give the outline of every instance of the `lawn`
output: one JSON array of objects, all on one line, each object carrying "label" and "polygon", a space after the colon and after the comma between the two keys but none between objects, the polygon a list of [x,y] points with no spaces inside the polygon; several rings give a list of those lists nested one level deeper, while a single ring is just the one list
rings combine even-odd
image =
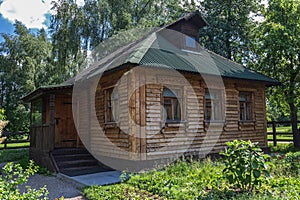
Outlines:
[{"label": "lawn", "polygon": [[[280,127],[276,127],[276,139],[278,140],[292,140],[290,141],[291,143],[293,139],[293,135],[292,134],[288,135],[280,134],[281,133],[292,133],[292,129],[291,126],[284,126]],[[268,133],[272,133],[272,127],[268,127],[267,130]],[[273,135],[269,135],[267,136],[268,140],[272,140],[273,139]],[[279,142],[281,141],[277,141]]]},{"label": "lawn", "polygon": [[[17,148],[24,147],[25,148],[30,146],[30,142],[23,142],[19,143],[8,143],[7,146],[8,150],[10,148]],[[0,144],[0,149],[3,148],[4,148],[4,144]]]},{"label": "lawn", "polygon": [[0,150],[0,163],[6,162],[23,161],[21,160],[28,161],[29,159],[29,149],[27,148],[23,148],[19,149],[14,149],[4,150]]},{"label": "lawn", "polygon": [[[28,136],[26,135],[16,135],[18,136],[14,136],[8,139],[7,147],[5,148],[15,148],[28,147],[30,146],[30,142],[28,140]],[[2,142],[0,145],[0,149],[3,149],[4,148],[4,144]]]},{"label": "lawn", "polygon": [[161,170],[157,170],[136,174],[131,174],[131,178],[127,181],[120,184],[108,186],[95,186],[84,188],[83,193],[87,199],[95,200],[100,199],[299,199],[300,197],[300,151],[292,149],[291,145],[280,145],[280,147],[273,147],[270,149],[284,152],[292,150],[295,151],[285,154],[280,153],[276,156],[270,158],[268,165],[271,173],[271,177],[267,179],[263,179],[260,187],[250,192],[243,192],[231,185],[224,177],[223,170],[225,166],[222,160],[211,161],[209,158],[201,161],[179,161]]},{"label": "lawn", "polygon": [[[280,127],[276,127],[276,132],[281,133],[291,133],[292,131],[292,127],[290,126],[284,126]],[[272,127],[268,127],[267,130],[267,132],[272,132],[272,130],[273,132]]]}]

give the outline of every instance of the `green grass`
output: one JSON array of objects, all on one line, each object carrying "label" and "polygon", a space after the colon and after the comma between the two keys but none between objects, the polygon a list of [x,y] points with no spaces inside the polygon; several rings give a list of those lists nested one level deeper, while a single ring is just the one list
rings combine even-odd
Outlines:
[{"label": "green grass", "polygon": [[[7,144],[7,148],[16,148],[21,147],[19,148],[23,147],[26,148],[24,147],[29,147],[30,145],[30,143],[28,142],[24,142],[20,143],[9,143]],[[0,144],[0,148],[4,148],[4,144]]]},{"label": "green grass", "polygon": [[295,152],[299,151],[300,153],[300,149],[295,148],[293,145],[293,143],[277,143],[277,146],[274,146],[273,143],[270,143],[269,146],[272,153],[278,153],[285,154],[289,152]]},{"label": "green grass", "polygon": [[[28,167],[29,163],[29,148],[24,148],[20,149],[12,149],[0,150],[0,163],[9,162],[17,162],[25,169]],[[48,169],[42,166],[38,165],[39,168],[38,171],[39,174],[48,175],[52,174],[51,173]]]},{"label": "green grass", "polygon": [[207,159],[201,162],[197,161],[185,162],[187,161],[179,161],[162,170],[155,170],[148,172],[136,174],[131,174],[131,178],[127,182],[116,185],[106,186],[98,186],[88,187],[83,190],[83,193],[87,199],[91,199],[95,200],[100,199],[246,199],[300,199],[300,150],[292,149],[290,145],[280,145],[280,147],[271,147],[272,151],[279,150],[285,152],[292,150],[296,152],[280,155],[272,158],[269,164],[270,170],[272,176],[269,180],[265,179],[262,184],[262,186],[251,193],[242,192],[231,186],[223,176],[222,170],[224,169],[224,165],[220,160],[214,161]]},{"label": "green grass", "polygon": [[[284,126],[282,127],[276,127],[276,132],[279,133],[292,133],[292,127],[290,126]],[[267,132],[272,132],[272,130],[273,132],[272,127],[268,127],[267,130]]]},{"label": "green grass", "polygon": [[[283,139],[287,140],[293,140],[293,136],[292,134],[288,135],[279,134],[282,133],[292,133],[292,129],[291,126],[287,126],[285,127],[276,127],[276,138],[279,140]],[[268,140],[272,140],[273,139],[273,135],[267,135]],[[272,131],[272,127],[268,127],[267,130],[268,133],[271,133]],[[279,144],[282,141],[278,141]],[[288,141],[286,141],[288,142],[290,142]],[[291,142],[293,141],[290,141]]]},{"label": "green grass", "polygon": [[27,148],[23,148],[25,149],[16,149],[4,150],[0,150],[0,163],[7,162],[13,162],[18,161],[29,160],[29,149]]}]

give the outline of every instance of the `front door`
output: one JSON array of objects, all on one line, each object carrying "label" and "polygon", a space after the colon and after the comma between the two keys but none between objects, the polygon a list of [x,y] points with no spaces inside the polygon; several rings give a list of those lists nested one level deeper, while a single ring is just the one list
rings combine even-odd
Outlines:
[{"label": "front door", "polygon": [[75,126],[72,113],[72,101],[71,96],[58,96],[57,94],[55,104],[55,148],[68,147],[77,147],[81,146],[81,143],[78,136]]}]

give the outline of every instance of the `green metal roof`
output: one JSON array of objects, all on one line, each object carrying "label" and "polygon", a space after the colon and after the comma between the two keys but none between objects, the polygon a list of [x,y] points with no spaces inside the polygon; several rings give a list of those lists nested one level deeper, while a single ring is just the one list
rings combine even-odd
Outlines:
[{"label": "green metal roof", "polygon": [[165,29],[160,29],[147,36],[145,39],[128,45],[124,48],[120,49],[103,59],[95,66],[93,70],[88,70],[81,75],[81,78],[88,79],[106,71],[118,68],[122,65],[128,63],[140,65],[148,67],[153,67],[171,69],[195,73],[199,73],[205,75],[213,75],[231,78],[240,79],[260,81],[264,82],[268,85],[277,85],[280,83],[273,79],[254,71],[203,48],[196,52],[187,51],[177,48],[160,34],[160,32]]},{"label": "green metal roof", "polygon": [[[138,40],[125,45],[114,52],[106,56],[84,71],[79,73],[79,76],[73,78],[60,85],[42,87],[24,97],[23,99],[28,99],[27,96],[31,96],[38,92],[53,89],[57,89],[72,86],[75,81],[84,81],[100,74],[106,71],[119,68],[126,64],[132,64],[141,65],[147,67],[154,67],[172,69],[189,72],[202,74],[203,75],[215,75],[230,78],[259,81],[263,82],[268,86],[277,85],[281,84],[279,82],[262,74],[249,69],[241,65],[205,49],[201,48],[197,52],[193,52],[180,49],[173,44],[168,37],[172,37],[176,31],[166,34],[169,29],[166,29],[173,24],[151,31],[149,34]],[[196,12],[189,15],[189,18],[200,13]],[[184,18],[180,18],[177,22],[186,19]]]},{"label": "green metal roof", "polygon": [[[173,40],[178,40],[183,34],[167,28],[173,24],[154,30],[153,30],[148,34],[135,42],[130,43],[118,49],[114,52],[108,55],[97,62],[91,67],[80,73],[78,77],[77,76],[75,81],[86,80],[98,75],[106,71],[119,68],[125,64],[134,64],[149,67],[153,67],[173,69],[180,71],[183,71],[197,73],[208,75],[213,75],[231,78],[260,81],[265,82],[267,86],[278,85],[279,82],[262,74],[249,69],[239,64],[214,53],[203,48],[200,48],[197,52],[193,52],[180,49],[173,44],[177,42],[169,39],[173,36]],[[196,12],[186,15],[190,18],[200,14]],[[70,81],[64,82],[69,84],[72,82],[74,83],[75,79],[74,78]],[[184,17],[176,21],[184,20]]]},{"label": "green metal roof", "polygon": [[[154,32],[156,33],[152,33],[150,37],[143,41],[143,44],[141,45],[133,52],[131,54],[127,60],[128,62],[150,67],[169,68],[177,70],[203,74],[208,75],[213,75],[231,78],[253,80],[265,82],[269,85],[276,85],[280,83],[273,79],[254,71],[247,68],[239,64],[214,53],[203,48],[196,52],[187,51],[179,49],[162,37],[160,36],[159,32]],[[149,43],[153,43],[150,46]]]}]

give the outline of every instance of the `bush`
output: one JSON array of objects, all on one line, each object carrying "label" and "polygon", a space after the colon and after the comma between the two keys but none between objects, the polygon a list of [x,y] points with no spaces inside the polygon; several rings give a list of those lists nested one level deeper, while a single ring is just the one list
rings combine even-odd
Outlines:
[{"label": "bush", "polygon": [[25,170],[24,171],[20,164],[15,164],[11,162],[6,164],[3,168],[2,174],[0,177],[0,199],[3,200],[22,200],[24,199],[29,200],[44,199],[44,200],[48,199],[47,194],[48,196],[48,190],[47,192],[46,186],[38,190],[32,189],[28,186],[26,188],[27,190],[23,193],[21,195],[20,191],[19,186],[24,183],[26,183],[30,175],[32,175],[38,171],[38,167],[34,165],[33,161],[31,161],[27,169]]},{"label": "bush", "polygon": [[4,109],[0,109],[0,121],[2,121],[6,120],[5,112]]},{"label": "bush", "polygon": [[0,120],[0,145],[6,138],[7,137],[2,137],[2,131],[4,128],[8,123],[8,121],[4,121]]},{"label": "bush", "polygon": [[251,192],[255,187],[261,186],[262,181],[266,178],[270,176],[270,174],[268,170],[268,166],[266,164],[266,159],[270,157],[264,154],[260,148],[256,144],[249,141],[243,141],[233,140],[235,141],[225,143],[229,146],[225,151],[220,153],[224,158],[225,167],[223,171],[230,184],[242,190],[243,191],[247,191]]}]

